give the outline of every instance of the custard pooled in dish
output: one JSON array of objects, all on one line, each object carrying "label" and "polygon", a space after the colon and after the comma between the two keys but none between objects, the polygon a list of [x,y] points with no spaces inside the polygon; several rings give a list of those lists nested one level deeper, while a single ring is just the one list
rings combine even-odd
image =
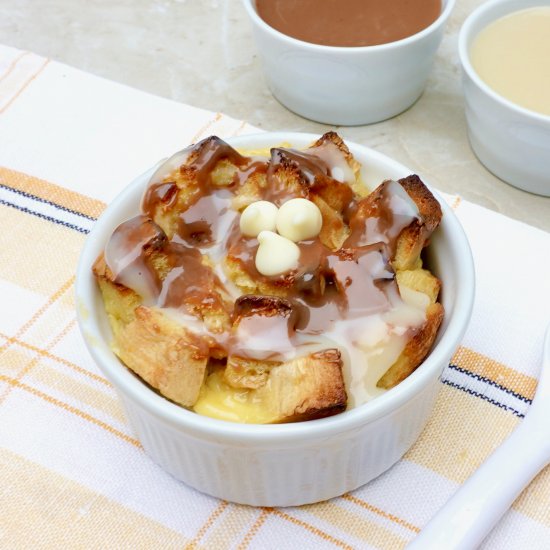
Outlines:
[{"label": "custard pooled in dish", "polygon": [[166,160],[152,177],[142,199],[141,213],[116,228],[94,268],[113,334],[112,349],[124,364],[161,395],[200,414],[236,422],[273,423],[307,420],[333,415],[362,404],[398,384],[420,365],[433,343],[444,313],[438,298],[441,282],[422,266],[421,253],[442,218],[439,203],[417,176],[385,181],[372,191],[362,184],[362,169],[338,135],[331,131],[303,151],[278,146],[266,152],[237,151],[215,136],[206,139]]}]

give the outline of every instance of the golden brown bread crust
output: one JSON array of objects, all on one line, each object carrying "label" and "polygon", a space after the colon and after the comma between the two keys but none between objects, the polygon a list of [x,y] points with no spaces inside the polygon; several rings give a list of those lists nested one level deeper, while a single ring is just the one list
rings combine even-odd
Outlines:
[{"label": "golden brown bread crust", "polygon": [[141,297],[132,290],[123,285],[119,285],[113,282],[112,275],[105,262],[104,256],[102,253],[94,263],[92,270],[102,293],[104,303],[109,320],[112,318],[118,320],[122,323],[126,324],[132,321],[135,317],[135,309],[140,305],[142,301]]},{"label": "golden brown bread crust", "polygon": [[256,393],[274,419],[273,422],[291,422],[309,420],[330,416],[344,411],[347,404],[347,396],[342,371],[342,362],[340,352],[335,349],[328,349],[289,361],[271,369],[267,382]]},{"label": "golden brown bread crust", "polygon": [[432,347],[444,315],[444,310],[442,305],[436,301],[441,287],[441,282],[427,270],[420,268],[413,270],[396,271],[397,282],[400,289],[404,287],[428,296],[430,303],[426,311],[426,322],[414,334],[396,361],[377,382],[377,386],[384,389],[390,389],[403,380],[418,368]]},{"label": "golden brown bread crust", "polygon": [[431,235],[441,222],[442,214],[441,206],[437,200],[416,174],[398,181],[413,200],[417,206],[421,217],[403,230],[399,237],[395,255],[392,261],[399,287],[404,286],[429,296],[430,304],[426,311],[426,320],[423,326],[414,334],[397,360],[379,380],[377,386],[389,390],[403,380],[418,368],[431,349],[444,315],[444,307],[436,301],[440,292],[441,282],[427,270],[422,269],[421,252],[429,243],[429,239]]},{"label": "golden brown bread crust", "polygon": [[195,171],[187,166],[183,165],[179,170],[175,171],[164,179],[163,183],[169,186],[164,196],[164,200],[158,202],[148,213],[156,224],[161,227],[169,239],[173,237],[177,230],[178,225],[179,213],[186,210],[189,206],[193,204],[199,194],[199,191],[195,184]]},{"label": "golden brown bread crust", "polygon": [[223,259],[224,269],[228,276],[241,291],[246,294],[272,295],[273,296],[284,297],[288,295],[295,279],[291,273],[286,276],[279,277],[271,279],[263,278],[253,278],[244,268],[241,260],[230,253]]},{"label": "golden brown bread crust", "polygon": [[324,134],[315,142],[311,145],[310,149],[311,149],[325,145],[329,142],[335,145],[343,154],[350,165],[353,163],[357,164],[344,141],[337,133],[333,131],[329,131]]},{"label": "golden brown bread crust", "polygon": [[[399,288],[406,287],[427,295],[432,305],[427,310],[425,324],[409,342],[395,363],[380,380],[377,385],[386,389],[391,388],[415,370],[425,357],[432,345],[443,315],[443,309],[441,305],[434,306],[441,287],[441,282],[427,270],[422,269],[421,252],[427,244],[432,233],[441,221],[442,213],[439,203],[417,175],[412,175],[398,181],[416,205],[419,215],[406,227],[402,230],[397,239],[394,256],[389,260],[395,272]],[[350,222],[352,233],[363,225],[365,219],[376,216],[384,201],[384,186],[380,186],[359,202],[353,217]]]},{"label": "golden brown bread crust", "polygon": [[279,186],[285,197],[308,198],[309,194],[309,184],[299,167],[284,149],[278,148],[271,149],[271,158],[270,162],[272,167],[271,175],[273,179],[277,181]]},{"label": "golden brown bread crust", "polygon": [[347,397],[343,376],[340,352],[335,349],[328,349],[281,363],[230,358],[224,373],[224,379],[231,387],[246,389],[252,392],[254,402],[260,405],[270,423],[292,422],[326,417],[344,411],[347,405]]},{"label": "golden brown bread crust", "polygon": [[267,184],[267,175],[263,172],[255,172],[248,177],[244,184],[235,191],[235,196],[232,200],[232,208],[240,212],[242,212],[249,204],[262,199],[262,190],[266,188]]},{"label": "golden brown bread crust", "polygon": [[426,314],[426,321],[422,327],[416,331],[397,360],[386,372],[377,383],[377,386],[384,389],[390,389],[410,375],[422,362],[430,350],[438,330],[443,318],[444,312],[442,305],[438,302],[429,305]]},{"label": "golden brown bread crust", "polygon": [[[186,311],[204,322],[209,331],[219,333],[229,328],[231,324],[230,315],[233,305],[217,277],[213,276],[212,267],[207,256],[202,255],[200,261],[209,277],[202,280],[203,292],[210,299],[198,299],[190,298],[185,304]],[[142,250],[143,257],[160,281],[164,281],[171,269],[169,254],[168,250],[169,242],[164,234],[145,244]],[[96,261],[93,270],[97,279],[111,282],[119,293],[132,292],[125,286],[117,283],[108,267],[102,254]],[[116,296],[111,290],[110,295],[114,301]],[[104,285],[101,290],[106,290]]]},{"label": "golden brown bread crust", "polygon": [[437,228],[442,218],[442,212],[440,204],[430,191],[421,180],[418,175],[414,174],[398,180],[398,182],[407,192],[417,205],[427,230],[431,233]]},{"label": "golden brown bread crust", "polygon": [[423,248],[428,245],[430,236],[440,222],[442,217],[441,205],[416,174],[397,180],[417,205],[421,218],[420,220],[416,220],[402,232],[398,240],[396,252],[392,262],[394,269],[399,270],[412,269],[419,266],[418,262]]},{"label": "golden brown bread crust", "polygon": [[[177,231],[180,214],[194,204],[200,196],[201,190],[199,183],[199,176],[200,168],[192,163],[214,145],[225,143],[214,135],[199,143],[197,148],[193,148],[184,163],[146,191],[142,204],[146,214],[150,216],[157,225],[161,227],[170,240]],[[230,186],[233,182],[238,167],[232,159],[222,158],[211,167],[209,185],[215,188],[222,188]],[[163,199],[156,201],[149,201],[148,197],[161,186],[162,192],[158,195]]]},{"label": "golden brown bread crust", "polygon": [[[342,363],[339,350],[328,349],[289,360],[279,364],[248,360],[244,366],[244,378],[239,378],[236,369],[229,376],[237,376],[235,387],[238,392],[237,402],[242,403],[242,399],[252,405],[243,421],[267,423],[281,423],[317,419],[344,411],[348,402],[342,372]],[[209,392],[214,391],[215,402],[220,400],[220,392],[219,370],[215,370],[209,376],[205,385],[205,391],[197,404],[198,410],[204,410],[204,405],[210,403],[211,396]],[[232,400],[232,393],[222,387],[222,398],[224,403]],[[223,382],[228,383],[228,373],[225,368]],[[228,413],[234,418],[233,409],[230,405]]]},{"label": "golden brown bread crust", "polygon": [[[335,132],[331,131],[326,133],[322,136],[312,145],[310,149],[325,146],[330,143],[336,146],[351,169],[355,177],[353,181],[349,182],[353,193],[358,197],[366,197],[369,193],[369,189],[360,181],[360,164],[355,159],[347,146],[341,137]],[[340,211],[336,206],[332,206]],[[326,201],[330,204],[333,204],[329,201]]]},{"label": "golden brown bread crust", "polygon": [[209,357],[209,349],[207,343],[164,314],[160,310],[139,306],[135,311],[135,319],[127,324],[112,323],[115,335],[113,348],[117,356],[127,365],[131,365],[132,370],[150,385],[166,397],[179,404],[188,407],[196,402],[203,382]]},{"label": "golden brown bread crust", "polygon": [[338,250],[343,244],[349,235],[349,228],[344,222],[342,215],[328,204],[323,198],[312,193],[309,199],[317,205],[322,215],[323,223],[319,237],[320,241],[328,248],[332,250]]},{"label": "golden brown bread crust", "polygon": [[430,303],[436,303],[441,287],[441,282],[429,271],[423,268],[419,268],[414,270],[404,270],[396,272],[396,277],[399,288],[406,287],[424,294],[430,299]]}]

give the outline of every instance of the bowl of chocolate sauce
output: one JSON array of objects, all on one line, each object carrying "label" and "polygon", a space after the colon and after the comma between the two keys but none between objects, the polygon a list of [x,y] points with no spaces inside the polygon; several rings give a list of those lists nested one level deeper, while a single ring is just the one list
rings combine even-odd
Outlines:
[{"label": "bowl of chocolate sauce", "polygon": [[276,99],[293,112],[316,121],[336,125],[360,125],[378,122],[395,116],[413,105],[423,92],[430,72],[434,57],[443,35],[445,24],[454,5],[454,0],[398,0],[390,2],[373,0],[242,0],[251,19],[253,33],[268,85]]}]

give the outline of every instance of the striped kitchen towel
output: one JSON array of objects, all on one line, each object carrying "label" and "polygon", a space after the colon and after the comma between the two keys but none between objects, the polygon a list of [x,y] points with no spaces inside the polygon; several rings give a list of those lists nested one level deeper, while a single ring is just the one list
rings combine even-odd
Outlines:
[{"label": "striped kitchen towel", "polygon": [[[403,459],[383,475],[357,491],[323,503],[295,508],[257,509],[219,501],[199,493],[174,480],[149,460],[129,427],[113,390],[89,357],[76,326],[73,287],[77,259],[87,233],[102,210],[126,183],[168,154],[211,133],[226,137],[254,130],[245,123],[217,114],[154,97],[12,48],[0,47],[0,548],[187,548],[192,549],[403,548],[494,448],[512,431],[527,411],[536,388],[544,329],[550,310],[550,235],[457,198],[451,201],[471,241],[477,273],[477,293],[472,321],[462,345],[443,374],[438,402],[425,432]],[[484,544],[486,549],[548,548],[550,544],[550,473],[547,468],[523,493]]]}]

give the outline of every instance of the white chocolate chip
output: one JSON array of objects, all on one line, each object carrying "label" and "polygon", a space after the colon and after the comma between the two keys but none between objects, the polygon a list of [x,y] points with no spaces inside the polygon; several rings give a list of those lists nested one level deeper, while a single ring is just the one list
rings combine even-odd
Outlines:
[{"label": "white chocolate chip", "polygon": [[268,201],[257,201],[247,206],[240,216],[240,229],[243,234],[250,237],[254,237],[258,236],[260,232],[265,230],[270,231],[275,231],[276,225],[276,219],[278,210],[276,205]]},{"label": "white chocolate chip", "polygon": [[306,199],[300,198],[296,198],[285,202],[279,209],[276,220],[276,227],[280,235],[295,242],[316,237],[320,232],[322,225],[322,216],[318,207],[312,202]]},{"label": "white chocolate chip", "polygon": [[271,276],[283,274],[297,267],[300,254],[300,249],[294,242],[271,231],[263,230],[258,236],[259,245],[255,259],[255,264],[258,271],[265,276]]}]

